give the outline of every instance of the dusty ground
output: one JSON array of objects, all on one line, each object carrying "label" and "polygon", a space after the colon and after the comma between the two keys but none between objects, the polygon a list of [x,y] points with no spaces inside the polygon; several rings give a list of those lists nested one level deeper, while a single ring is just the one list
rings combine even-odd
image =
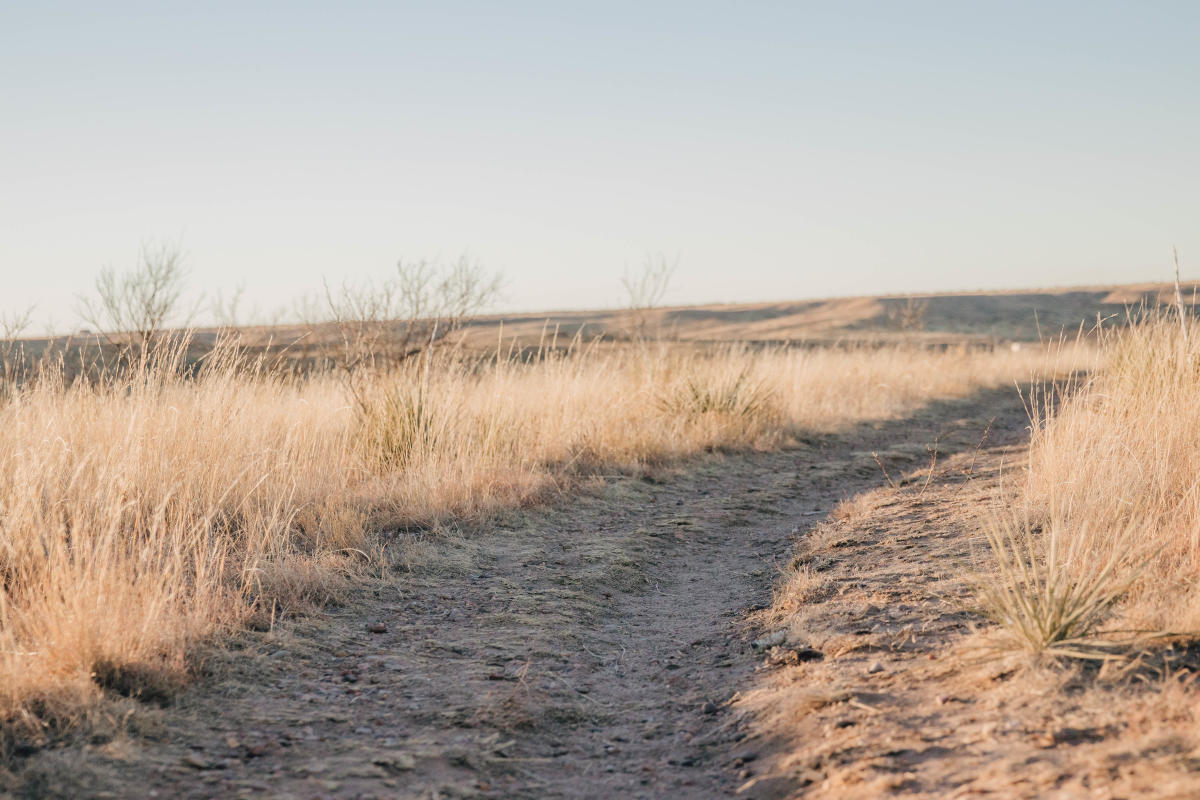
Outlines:
[{"label": "dusty ground", "polygon": [[[1001,465],[1019,459],[1026,424],[1016,392],[1009,389],[930,407],[915,418],[813,439],[786,452],[716,456],[678,472],[608,479],[556,508],[513,512],[490,528],[395,550],[417,566],[378,578],[328,614],[242,637],[235,651],[209,662],[210,675],[164,710],[139,710],[128,719],[133,734],[32,754],[12,780],[14,794],[41,797],[606,797],[961,796],[1149,796],[1169,785],[1190,797],[1191,739],[1159,722],[1192,726],[1190,692],[1171,683],[1151,708],[1120,681],[1097,690],[1095,676],[1077,671],[1035,671],[963,656],[975,640],[961,575],[972,558],[973,511],[996,497]],[[933,442],[937,442],[937,468],[929,475]]]}]

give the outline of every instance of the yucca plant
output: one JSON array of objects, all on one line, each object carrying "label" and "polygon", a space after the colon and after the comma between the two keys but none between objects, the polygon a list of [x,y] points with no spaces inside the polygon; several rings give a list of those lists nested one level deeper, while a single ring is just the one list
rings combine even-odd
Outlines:
[{"label": "yucca plant", "polygon": [[1003,628],[1009,643],[1038,657],[1067,657],[1103,659],[1112,657],[1121,644],[1104,638],[1102,628],[1113,607],[1128,590],[1147,561],[1131,545],[1130,526],[1121,529],[1122,533],[1104,542],[1085,529],[1067,534],[1061,522],[1051,521],[1039,531],[1026,520],[1012,520],[994,520],[986,527],[986,536],[995,564],[995,571],[978,582],[975,588],[980,611]]},{"label": "yucca plant", "polygon": [[752,381],[748,371],[743,370],[730,380],[717,382],[707,382],[694,378],[689,378],[671,394],[662,400],[660,405],[665,411],[687,417],[696,417],[708,414],[720,414],[737,417],[753,417],[768,410],[773,398],[771,391],[761,383]]}]

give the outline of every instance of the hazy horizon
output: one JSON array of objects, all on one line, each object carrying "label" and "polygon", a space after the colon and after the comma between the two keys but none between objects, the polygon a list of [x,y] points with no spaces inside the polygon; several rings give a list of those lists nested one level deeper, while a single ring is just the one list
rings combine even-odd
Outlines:
[{"label": "hazy horizon", "polygon": [[1200,9],[1187,3],[1025,3],[987,9],[956,4],[620,3],[568,8],[549,3],[340,4],[336,9],[309,3],[240,5],[220,2],[186,9],[147,4],[54,3],[0,9],[0,179],[0,266],[5,277],[0,314],[36,305],[37,329],[77,330],[76,295],[87,294],[100,267],[128,268],[143,241],[176,240],[187,253],[194,295],[245,287],[247,305],[266,317],[329,282],[384,277],[398,259],[453,259],[464,251],[507,278],[502,313],[619,307],[622,274],[656,252],[680,261],[666,304],[765,302],[862,295],[1051,288],[1170,280],[1172,244],[1179,247],[1185,278],[1199,275],[1200,158],[1193,141],[1200,110],[1187,101],[1200,67],[1193,41]]}]

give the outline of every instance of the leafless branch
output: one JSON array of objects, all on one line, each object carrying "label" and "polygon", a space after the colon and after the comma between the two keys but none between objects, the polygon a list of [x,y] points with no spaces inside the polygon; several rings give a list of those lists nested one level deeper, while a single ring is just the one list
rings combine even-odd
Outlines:
[{"label": "leafless branch", "polygon": [[639,341],[644,340],[648,331],[650,311],[662,302],[678,267],[679,257],[669,261],[664,254],[646,257],[640,270],[635,272],[627,270],[622,279],[622,283],[626,291],[627,305],[632,317],[632,326],[631,337]]},{"label": "leafless branch", "polygon": [[34,307],[31,306],[23,311],[0,314],[0,396],[7,392],[21,378],[25,361],[25,352],[20,339],[32,323]]},{"label": "leafless branch", "polygon": [[190,320],[178,320],[187,274],[184,255],[177,245],[167,242],[143,243],[136,266],[125,272],[119,272],[109,265],[102,269],[95,282],[95,297],[80,299],[79,316],[108,343],[130,350],[133,357],[143,357],[169,324],[177,322],[185,324]]},{"label": "leafless branch", "polygon": [[211,313],[216,327],[227,330],[233,330],[245,323],[242,317],[242,303],[244,299],[245,285],[241,283],[226,297],[223,292],[218,291],[210,304]]},{"label": "leafless branch", "polygon": [[448,266],[429,261],[399,262],[394,275],[388,279],[357,284],[344,283],[337,289],[325,285],[325,307],[339,338],[332,360],[344,377],[356,399],[362,403],[361,383],[371,375],[387,371],[435,347],[452,341],[464,323],[494,300],[500,290],[500,277],[486,271],[475,261],[464,255]]}]

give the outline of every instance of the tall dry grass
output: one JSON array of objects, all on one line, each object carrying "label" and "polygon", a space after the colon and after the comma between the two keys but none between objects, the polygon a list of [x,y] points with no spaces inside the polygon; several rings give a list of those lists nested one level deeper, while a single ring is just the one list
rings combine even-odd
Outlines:
[{"label": "tall dry grass", "polygon": [[219,352],[186,378],[175,354],[162,356],[122,379],[67,385],[50,374],[10,392],[0,404],[0,718],[35,728],[70,716],[106,689],[153,698],[185,680],[195,648],[227,631],[335,597],[361,566],[378,558],[376,533],[391,526],[428,524],[447,517],[477,517],[570,485],[573,476],[599,469],[629,469],[717,448],[771,447],[799,430],[826,429],[906,414],[931,399],[965,394],[981,386],[1010,382],[1048,368],[1042,352],[935,352],[901,349],[845,351],[698,351],[653,346],[583,349],[530,362],[447,358],[373,378],[353,399],[333,376],[284,377],[242,364],[235,352]]},{"label": "tall dry grass", "polygon": [[1052,558],[1062,592],[1106,574],[1106,584],[1120,588],[1119,597],[1106,590],[1096,594],[1106,614],[1094,618],[1088,634],[1098,635],[1104,630],[1120,630],[1125,637],[1139,632],[1200,632],[1200,356],[1200,346],[1174,314],[1152,316],[1103,335],[1106,366],[1070,390],[1058,409],[1051,403],[1036,404],[1022,523],[1061,544],[1053,551],[1027,550],[1023,560]]}]

